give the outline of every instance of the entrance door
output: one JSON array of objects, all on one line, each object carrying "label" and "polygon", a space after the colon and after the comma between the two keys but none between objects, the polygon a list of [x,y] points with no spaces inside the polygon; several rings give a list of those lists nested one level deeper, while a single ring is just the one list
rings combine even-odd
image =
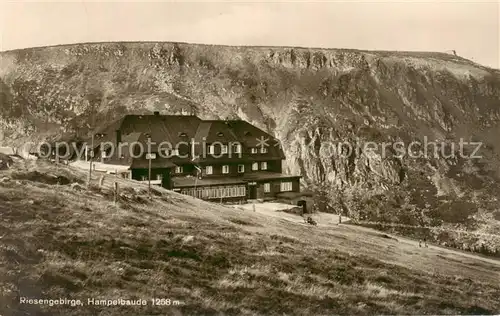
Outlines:
[{"label": "entrance door", "polygon": [[255,185],[249,185],[249,199],[257,199],[257,186]]},{"label": "entrance door", "polygon": [[302,215],[306,214],[307,212],[307,208],[306,201],[304,200],[299,200],[297,203],[297,205],[302,207]]}]

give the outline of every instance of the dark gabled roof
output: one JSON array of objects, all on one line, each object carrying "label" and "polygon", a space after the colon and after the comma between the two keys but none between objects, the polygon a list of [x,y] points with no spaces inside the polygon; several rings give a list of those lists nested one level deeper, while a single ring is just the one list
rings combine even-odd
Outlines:
[{"label": "dark gabled roof", "polygon": [[133,143],[139,141],[139,140],[141,137],[142,133],[140,132],[134,132],[129,134],[123,135],[122,136],[122,142],[129,143]]},{"label": "dark gabled roof", "polygon": [[201,142],[205,141],[208,144],[215,142],[227,143],[231,142],[235,142],[239,141],[238,137],[226,122],[221,120],[204,120],[199,124],[194,141]]},{"label": "dark gabled roof", "polygon": [[195,148],[195,153],[198,155],[203,154],[204,150],[203,146],[206,144],[211,144],[217,142],[224,144],[235,143],[239,143],[240,141],[231,128],[227,125],[225,121],[219,120],[203,120],[199,125],[196,133],[194,139],[196,143]]},{"label": "dark gabled roof", "polygon": [[[180,142],[189,142],[195,135],[197,128],[201,121],[198,117],[189,115],[124,115],[126,116],[112,122],[105,127],[100,129],[95,133],[94,142],[96,148],[99,143],[106,142],[116,143],[116,131],[120,129],[122,142],[141,142],[145,143],[147,139],[146,135],[150,134],[152,142],[159,144],[162,142],[169,142],[174,149]],[[90,144],[92,138],[88,137],[85,141]],[[101,137],[96,137],[100,134],[104,135]]]},{"label": "dark gabled roof", "polygon": [[[115,143],[116,137],[116,130],[120,129],[120,128],[125,117],[122,117],[104,126],[102,126],[95,130],[94,135],[94,148],[98,148],[100,143],[108,142]],[[89,147],[92,142],[92,136],[85,136],[84,141]],[[101,137],[98,135],[102,135]]]},{"label": "dark gabled roof", "polygon": [[[179,142],[187,141],[191,138],[193,138],[201,121],[198,117],[194,116],[180,115],[126,115],[121,125],[120,129],[123,134],[134,132],[141,132],[144,134],[150,134],[152,142],[158,143],[165,142],[170,142],[174,148]],[[183,132],[186,136],[182,136]]]},{"label": "dark gabled roof", "polygon": [[277,158],[284,159],[285,157],[284,153],[281,147],[279,146],[280,144],[279,140],[272,135],[260,129],[246,121],[242,120],[228,120],[227,123],[237,137],[239,141],[247,147],[256,147],[260,149],[265,143],[268,150],[268,153],[262,156],[268,159],[273,159]]},{"label": "dark gabled roof", "polygon": [[127,116],[123,116],[119,118],[110,122],[110,123],[100,125],[99,127],[95,129],[95,133],[103,133],[108,134],[110,131],[113,132],[120,128],[122,124],[126,117]]},{"label": "dark gabled roof", "polygon": [[[247,159],[259,160],[280,159],[286,158],[283,151],[278,145],[278,140],[270,134],[243,120],[202,120],[196,116],[188,115],[167,115],[149,114],[147,115],[126,115],[119,119],[112,122],[104,128],[98,130],[95,136],[104,135],[94,138],[94,148],[105,142],[110,142],[116,145],[117,131],[120,130],[122,143],[141,143],[143,147],[147,142],[147,135],[149,134],[153,143],[151,150],[157,153],[159,144],[163,143],[162,148],[168,148],[168,142],[173,148],[177,148],[182,143],[187,143],[189,148],[193,140],[197,142],[195,146],[195,155],[202,156],[205,152],[204,145],[216,142],[227,143],[241,143],[244,148],[262,146],[262,140],[266,141],[268,153],[256,155]],[[190,160],[172,158],[171,161],[181,163]],[[209,155],[199,160],[204,161],[212,160],[213,156]],[[245,160],[233,157],[230,161]],[[91,139],[87,139],[88,145]]]},{"label": "dark gabled roof", "polygon": [[243,142],[250,147],[255,147],[259,145],[260,139],[268,139],[268,143],[272,146],[276,143],[277,139],[272,135],[260,129],[246,121],[242,120],[230,120],[226,122],[233,131],[237,138]]},{"label": "dark gabled roof", "polygon": [[200,123],[195,134],[194,140],[199,143],[201,143],[206,140],[204,138],[209,132],[211,127],[211,123],[209,122],[200,122]]},{"label": "dark gabled roof", "polygon": [[[180,142],[190,142],[191,139],[194,138],[199,125],[202,122],[201,119],[195,116],[189,116],[184,115],[180,116],[165,116],[164,122],[167,128],[171,131],[173,144],[177,145]],[[183,136],[184,133],[187,136]]]}]

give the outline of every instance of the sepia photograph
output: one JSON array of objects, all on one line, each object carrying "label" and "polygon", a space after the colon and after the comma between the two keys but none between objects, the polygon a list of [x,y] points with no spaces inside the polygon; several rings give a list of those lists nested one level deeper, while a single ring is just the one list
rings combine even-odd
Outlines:
[{"label": "sepia photograph", "polygon": [[385,0],[139,1],[28,1],[0,0],[0,316],[138,316],[245,315],[249,316],[412,315],[500,315],[500,1]]}]

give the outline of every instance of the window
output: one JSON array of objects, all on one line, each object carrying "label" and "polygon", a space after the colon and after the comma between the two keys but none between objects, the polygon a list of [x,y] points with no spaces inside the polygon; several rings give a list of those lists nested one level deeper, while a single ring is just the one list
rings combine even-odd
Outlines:
[{"label": "window", "polygon": [[281,192],[285,192],[292,191],[292,182],[283,182],[281,183],[280,184],[280,190]]},{"label": "window", "polygon": [[223,165],[222,168],[222,173],[224,174],[228,174],[229,172],[229,165]]},{"label": "window", "polygon": [[242,164],[238,165],[238,173],[244,173],[245,169],[244,167],[246,167]]},{"label": "window", "polygon": [[208,148],[208,150],[209,154],[213,154],[215,153],[215,149],[213,145],[209,145]]},{"label": "window", "polygon": [[206,174],[209,175],[213,174],[213,166],[206,166]]},{"label": "window", "polygon": [[184,173],[183,172],[183,166],[176,166],[175,169],[175,173],[180,174]]},{"label": "window", "polygon": [[251,153],[254,154],[258,153],[258,148],[251,148]]},{"label": "window", "polygon": [[215,198],[216,196],[216,188],[209,188],[208,190],[208,194],[209,198]]},{"label": "window", "polygon": [[269,193],[270,191],[270,183],[264,183],[264,191],[265,193]]},{"label": "window", "polygon": [[209,194],[208,189],[204,188],[203,190],[202,188],[202,198],[206,199],[206,198],[210,197],[208,195],[208,192]]},{"label": "window", "polygon": [[234,153],[241,153],[241,144],[235,144],[234,143],[233,148]]},{"label": "window", "polygon": [[161,181],[163,179],[163,175],[161,174],[157,174],[156,177],[156,179]]},{"label": "window", "polygon": [[221,145],[221,153],[223,154],[227,154],[228,152],[228,146],[226,145]]},{"label": "window", "polygon": [[268,162],[263,161],[265,162],[261,162],[261,170],[267,170],[267,166],[268,168],[267,163]]},{"label": "window", "polygon": [[267,153],[268,151],[268,149],[266,147],[262,146],[260,150],[260,153]]},{"label": "window", "polygon": [[252,170],[257,171],[255,170],[259,170],[259,166],[258,162],[254,162],[253,164],[252,162]]},{"label": "window", "polygon": [[180,192],[183,194],[193,196],[199,198],[212,198],[210,199],[216,198],[241,197],[246,196],[246,186],[224,186],[199,188],[195,189],[194,188],[182,189]]},{"label": "window", "polygon": [[221,132],[220,131],[217,135],[220,137],[224,136],[225,135]]}]

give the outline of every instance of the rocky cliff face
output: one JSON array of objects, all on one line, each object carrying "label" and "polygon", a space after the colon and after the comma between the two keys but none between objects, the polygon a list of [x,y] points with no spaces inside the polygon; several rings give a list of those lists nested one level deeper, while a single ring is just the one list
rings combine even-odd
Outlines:
[{"label": "rocky cliff face", "polygon": [[[320,193],[323,207],[342,209],[354,218],[386,223],[390,222],[418,226],[474,230],[483,234],[462,236],[460,232],[444,238],[436,229],[432,235],[440,240],[458,241],[477,246],[483,241],[494,248],[488,234],[499,233],[500,204],[496,198],[500,193],[500,72],[458,57],[439,53],[372,52],[348,50],[264,47],[228,47],[167,43],[106,43],[37,48],[0,53],[0,137],[4,144],[21,145],[25,140],[41,139],[62,133],[85,134],[87,124],[97,126],[124,114],[158,110],[170,114],[195,113],[204,118],[242,118],[274,134],[281,140],[286,153],[288,171],[304,175],[304,185]],[[436,141],[441,153],[412,159],[394,148],[394,142]],[[459,140],[484,143],[477,154],[483,158],[471,159],[459,156]],[[467,144],[464,152],[471,154],[475,147]],[[381,144],[389,144],[384,153]],[[353,149],[351,154],[346,153],[349,146]],[[365,146],[372,141],[371,149]]]}]

